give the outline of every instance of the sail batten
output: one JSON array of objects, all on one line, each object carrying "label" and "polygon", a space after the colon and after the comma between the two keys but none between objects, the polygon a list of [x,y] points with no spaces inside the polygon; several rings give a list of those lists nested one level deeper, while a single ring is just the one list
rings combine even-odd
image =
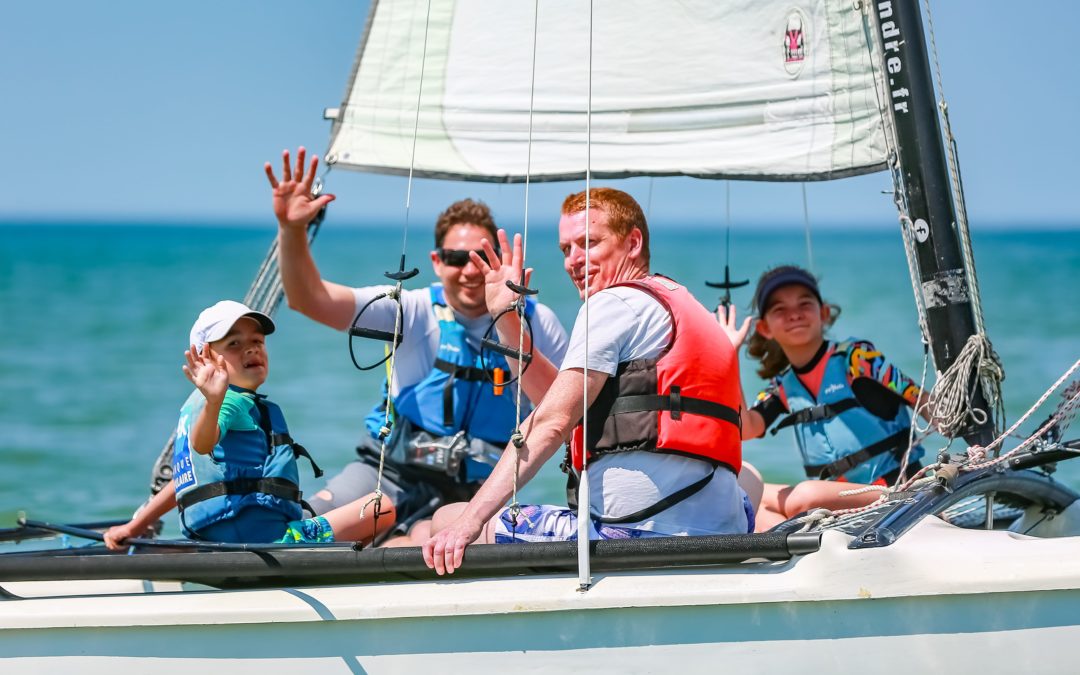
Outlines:
[{"label": "sail batten", "polygon": [[[847,0],[749,0],[720,3],[703,0],[658,3],[644,0],[596,0],[591,135],[593,175],[609,178],[680,175],[741,180],[826,180],[884,169],[886,148],[863,14]],[[419,89],[425,52],[422,37],[427,0],[377,0],[347,95],[333,128],[329,157],[336,167],[403,175],[412,167],[416,176],[498,182],[525,181],[530,109],[533,3],[519,0],[433,0],[422,93]],[[585,173],[587,69],[586,1],[564,0],[539,5],[535,90],[532,106],[532,181],[577,180]],[[419,115],[415,160],[411,156],[412,131]]]}]

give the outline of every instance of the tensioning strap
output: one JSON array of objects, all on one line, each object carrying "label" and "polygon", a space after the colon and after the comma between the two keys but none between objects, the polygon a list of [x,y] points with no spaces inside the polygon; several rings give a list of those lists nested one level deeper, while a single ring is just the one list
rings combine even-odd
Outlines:
[{"label": "tensioning strap", "polygon": [[814,479],[830,480],[841,476],[856,466],[877,456],[890,451],[899,452],[907,449],[909,438],[909,429],[904,429],[884,439],[833,462],[819,465],[804,465],[807,477]]}]

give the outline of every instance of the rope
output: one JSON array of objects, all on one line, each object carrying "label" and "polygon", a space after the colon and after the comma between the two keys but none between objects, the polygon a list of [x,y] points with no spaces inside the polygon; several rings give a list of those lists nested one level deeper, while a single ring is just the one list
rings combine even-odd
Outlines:
[{"label": "rope", "polygon": [[1063,421],[1068,417],[1071,421],[1071,413],[1075,410],[1080,399],[1080,389],[1067,398],[1041,427],[1035,433],[1028,436],[1026,440],[1009,452],[989,461],[982,461],[988,452],[996,448],[1022,424],[1066,381],[1080,368],[1080,360],[1077,360],[1040,398],[1035,404],[1028,409],[1009,429],[1002,433],[992,442],[985,447],[973,446],[967,450],[968,460],[976,463],[964,469],[973,470],[996,464],[1030,445],[1052,427],[1056,422]]},{"label": "rope", "polygon": [[[918,429],[918,418],[929,402],[917,402],[911,416],[911,422],[909,428],[909,437],[908,446],[903,456],[897,478],[896,485],[904,480],[910,460],[910,456],[913,448],[917,445],[916,438],[916,432]],[[925,390],[925,383],[928,370],[929,354],[929,345],[924,343],[924,355],[921,375],[919,387],[920,396]]]},{"label": "rope", "polygon": [[[969,417],[981,426],[988,421],[988,411],[974,407],[972,401],[976,385],[981,381],[989,403],[997,408],[999,420],[1003,417],[1002,402],[999,395],[995,400],[989,394],[994,389],[986,387],[988,382],[998,382],[1005,377],[1000,361],[985,335],[976,333],[971,335],[953,364],[940,376],[931,396],[932,417],[939,431],[946,436],[954,436],[965,424]],[[977,380],[972,374],[977,374]]]}]

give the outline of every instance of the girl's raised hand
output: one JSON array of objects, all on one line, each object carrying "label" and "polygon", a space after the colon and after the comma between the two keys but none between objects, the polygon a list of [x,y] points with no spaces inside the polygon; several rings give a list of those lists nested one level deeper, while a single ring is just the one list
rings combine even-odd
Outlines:
[{"label": "girl's raised hand", "polygon": [[722,329],[727,336],[736,351],[741,347],[749,331],[751,317],[745,318],[740,326],[738,325],[735,307],[731,305],[726,306],[722,304],[717,307],[716,313],[718,320]]}]

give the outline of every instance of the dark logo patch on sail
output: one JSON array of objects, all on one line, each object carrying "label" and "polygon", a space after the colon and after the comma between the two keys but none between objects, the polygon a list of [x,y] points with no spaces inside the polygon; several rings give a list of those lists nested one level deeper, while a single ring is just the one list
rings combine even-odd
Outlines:
[{"label": "dark logo patch on sail", "polygon": [[806,36],[807,22],[805,16],[799,8],[792,8],[787,16],[783,37],[783,54],[785,71],[792,77],[797,77],[803,70],[807,53],[807,45]]}]

